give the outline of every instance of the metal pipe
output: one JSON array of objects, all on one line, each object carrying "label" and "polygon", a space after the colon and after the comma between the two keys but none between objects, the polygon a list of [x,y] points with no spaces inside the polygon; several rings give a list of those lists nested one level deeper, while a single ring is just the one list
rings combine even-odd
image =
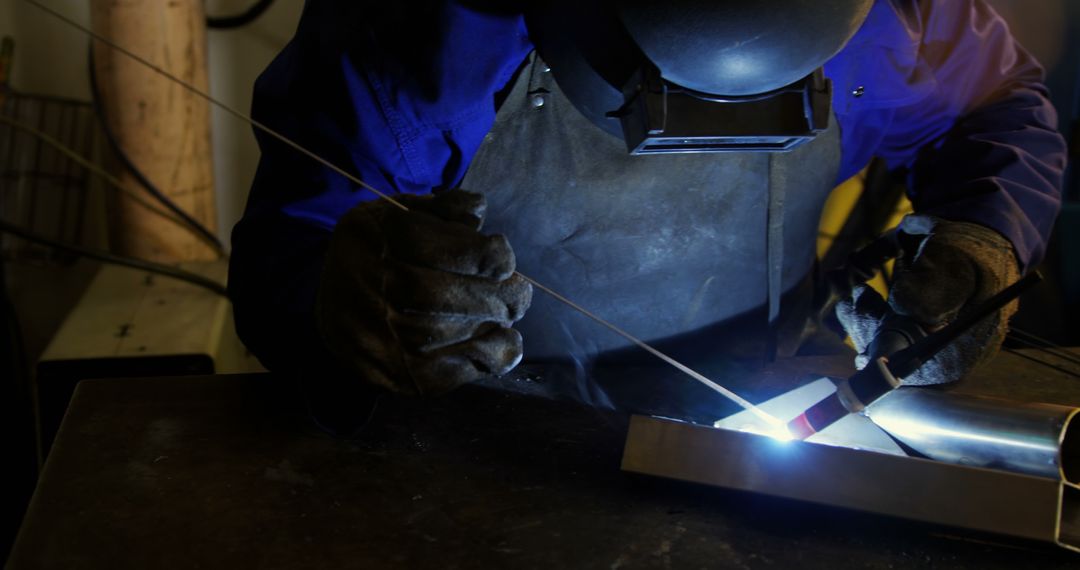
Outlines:
[{"label": "metal pipe", "polygon": [[927,458],[948,463],[1006,471],[1078,483],[1080,478],[1080,457],[1080,434],[1073,434],[1072,421],[1080,409],[1061,405],[1017,402],[994,398],[953,393],[918,387],[901,387],[869,406],[864,413],[876,424],[898,441]]},{"label": "metal pipe", "polygon": [[669,478],[917,520],[1056,543],[1070,550],[1080,553],[1080,487],[1055,479],[1028,476],[1005,471],[975,468],[923,459],[799,441],[781,442],[766,436],[649,417],[632,416],[621,468],[626,471]]}]

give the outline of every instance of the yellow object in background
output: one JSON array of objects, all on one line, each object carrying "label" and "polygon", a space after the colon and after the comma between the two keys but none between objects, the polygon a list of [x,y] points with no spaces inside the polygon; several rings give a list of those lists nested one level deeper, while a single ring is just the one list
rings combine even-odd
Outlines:
[{"label": "yellow object in background", "polygon": [[[830,195],[825,205],[819,226],[819,230],[817,242],[817,250],[818,260],[823,259],[826,253],[832,245],[835,238],[847,221],[863,191],[867,170],[863,171],[837,186]],[[887,227],[896,227],[905,215],[912,212],[912,206],[906,196],[900,200],[889,221]],[[886,282],[883,276],[879,274],[869,284],[883,296],[887,295],[887,289]],[[886,271],[891,274],[893,263],[889,262],[886,266]]]}]

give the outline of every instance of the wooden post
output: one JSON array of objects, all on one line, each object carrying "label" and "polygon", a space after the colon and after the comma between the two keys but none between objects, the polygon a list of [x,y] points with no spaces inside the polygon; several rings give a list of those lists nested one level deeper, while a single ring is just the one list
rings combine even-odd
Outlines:
[{"label": "wooden post", "polygon": [[[117,141],[132,161],[165,195],[211,231],[216,231],[216,211],[213,179],[209,105],[205,100],[104,44],[95,41],[94,60],[102,106]],[[203,0],[91,0],[91,21],[95,31],[205,92],[208,88],[206,33]],[[127,197],[118,196],[109,223],[113,247],[118,253],[161,262],[208,260],[218,257],[213,248],[188,230],[150,211]],[[129,188],[144,192],[129,171],[118,167],[116,174]]]}]

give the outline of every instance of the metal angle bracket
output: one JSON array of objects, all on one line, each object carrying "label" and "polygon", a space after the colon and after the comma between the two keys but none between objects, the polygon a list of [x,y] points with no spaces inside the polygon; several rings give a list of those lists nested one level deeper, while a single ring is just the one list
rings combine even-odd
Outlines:
[{"label": "metal angle bracket", "polygon": [[1055,543],[1067,549],[1080,553],[1080,485],[1056,479],[958,465],[911,457],[798,441],[778,441],[767,436],[646,416],[632,416],[621,467],[625,471],[692,482],[933,523]]}]

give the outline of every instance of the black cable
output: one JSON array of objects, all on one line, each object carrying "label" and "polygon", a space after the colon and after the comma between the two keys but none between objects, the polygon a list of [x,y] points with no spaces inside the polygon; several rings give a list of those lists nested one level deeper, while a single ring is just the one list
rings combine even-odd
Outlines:
[{"label": "black cable", "polygon": [[[1043,354],[1063,360],[1067,363],[1076,366],[1080,366],[1080,362],[1072,359],[1064,358],[1056,353],[1038,345],[1022,339],[1018,337],[1010,335],[1008,339],[1013,342],[1026,345],[1028,350],[1032,350],[1037,351]],[[1016,349],[1006,348],[1006,349],[1016,353]],[[1038,360],[1041,364],[1044,361]]]},{"label": "black cable", "polygon": [[258,18],[272,5],[274,0],[256,0],[248,9],[241,13],[235,15],[218,17],[208,15],[206,18],[206,23],[209,28],[218,29],[232,29],[242,27],[251,23]]},{"label": "black cable", "polygon": [[1013,328],[1009,333],[1008,337],[1012,340],[1028,346],[1076,365],[1080,365],[1080,355],[1070,353],[1058,345],[1027,332]]},{"label": "black cable", "polygon": [[110,147],[123,166],[148,193],[169,210],[180,218],[197,234],[211,244],[217,253],[225,255],[225,247],[217,236],[197,220],[181,208],[152,183],[132,161],[121,146],[109,126],[100,98],[100,94],[94,62],[94,54],[93,41],[90,41],[88,67],[91,98],[94,111],[99,121],[105,138]]},{"label": "black cable", "polygon": [[1042,360],[1020,351],[1006,347],[1004,350],[1014,355],[1031,361],[1053,369],[1070,376],[1080,378],[1080,373],[1062,367]]},{"label": "black cable", "polygon": [[1065,347],[1047,339],[1043,338],[1025,330],[1022,330],[1015,327],[1010,327],[1010,333],[1024,337],[1045,347],[1048,349],[1055,349],[1061,351],[1066,351],[1068,357],[1080,359],[1080,354],[1069,353]]},{"label": "black cable", "polygon": [[26,230],[4,220],[0,220],[0,233],[7,233],[31,242],[37,243],[76,255],[112,264],[124,266],[170,277],[202,287],[227,298],[227,290],[225,286],[213,280],[198,274],[166,265],[128,257],[116,255],[108,252],[62,243]]}]

